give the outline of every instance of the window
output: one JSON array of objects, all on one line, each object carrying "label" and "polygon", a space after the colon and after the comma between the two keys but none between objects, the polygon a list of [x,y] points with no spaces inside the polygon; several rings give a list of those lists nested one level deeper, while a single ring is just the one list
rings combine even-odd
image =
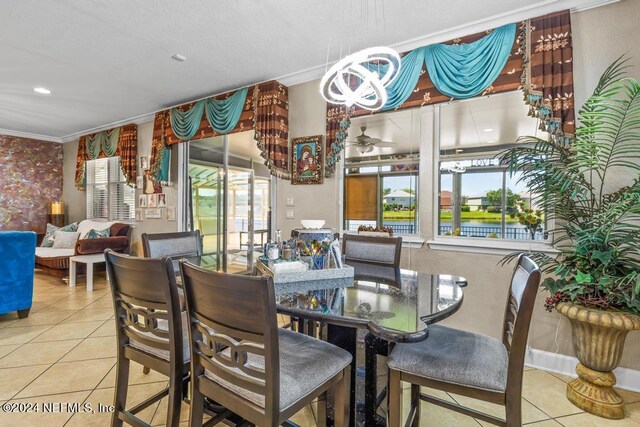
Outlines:
[{"label": "window", "polygon": [[527,116],[527,109],[518,93],[508,93],[487,98],[481,98],[440,107],[440,131],[438,211],[436,233],[441,236],[454,236],[519,240],[542,240],[546,238],[544,216],[524,184],[519,182],[520,173],[510,174],[506,166],[500,164],[499,155],[504,150],[514,146],[521,135],[536,135],[543,139],[547,135],[538,131],[536,121]]},{"label": "window", "polygon": [[85,165],[86,171],[86,213],[88,219],[125,220],[133,220],[135,216],[135,188],[128,186],[121,169],[119,157],[111,157],[87,161]]},{"label": "window", "polygon": [[361,165],[355,160],[345,165],[345,220],[344,229],[350,231],[357,231],[360,226],[381,227],[391,228],[395,234],[418,234],[418,212],[418,155],[405,156],[401,159],[384,158],[376,161],[374,166],[369,162],[365,165]]}]

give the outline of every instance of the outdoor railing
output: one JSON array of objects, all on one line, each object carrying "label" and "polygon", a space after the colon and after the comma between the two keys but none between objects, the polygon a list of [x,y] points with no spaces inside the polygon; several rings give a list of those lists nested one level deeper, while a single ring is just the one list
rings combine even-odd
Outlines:
[{"label": "outdoor railing", "polygon": [[[495,234],[497,238],[502,238],[502,230],[500,226],[460,226],[460,236],[473,237],[486,237],[490,235]],[[531,240],[530,233],[523,228],[506,228],[506,234],[504,238],[508,239],[525,240]],[[453,232],[453,227],[449,225],[440,225],[440,235]],[[542,239],[542,233],[536,233],[536,240]]]}]

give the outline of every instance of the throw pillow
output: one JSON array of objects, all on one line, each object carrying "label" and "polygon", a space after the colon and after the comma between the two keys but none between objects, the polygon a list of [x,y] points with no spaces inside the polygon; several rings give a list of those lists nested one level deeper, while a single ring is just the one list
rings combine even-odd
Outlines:
[{"label": "throw pillow", "polygon": [[85,237],[86,239],[90,239],[101,238],[110,237],[110,228],[105,228],[107,229],[99,230],[93,229],[89,231]]},{"label": "throw pillow", "polygon": [[53,248],[68,249],[73,249],[78,239],[80,233],[78,232],[65,231],[57,230],[54,234]]},{"label": "throw pillow", "polygon": [[59,230],[69,232],[73,232],[77,231],[78,226],[77,222],[61,227],[56,226],[48,223],[46,229],[46,233],[41,243],[41,247],[53,247],[54,241],[54,233]]}]

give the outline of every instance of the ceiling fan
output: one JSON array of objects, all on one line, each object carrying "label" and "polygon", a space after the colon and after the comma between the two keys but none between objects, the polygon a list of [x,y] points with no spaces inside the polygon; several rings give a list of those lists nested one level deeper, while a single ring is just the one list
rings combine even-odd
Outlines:
[{"label": "ceiling fan", "polygon": [[398,144],[390,141],[384,141],[378,138],[371,137],[365,134],[366,126],[361,126],[360,129],[362,133],[354,138],[356,139],[348,142],[347,147],[355,147],[360,154],[363,155],[372,151],[373,151],[374,147],[394,147]]}]

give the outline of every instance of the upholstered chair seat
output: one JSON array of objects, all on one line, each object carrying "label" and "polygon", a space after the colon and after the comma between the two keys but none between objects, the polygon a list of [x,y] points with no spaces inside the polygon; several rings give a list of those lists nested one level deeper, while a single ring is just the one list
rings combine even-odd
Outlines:
[{"label": "upholstered chair seat", "polygon": [[413,344],[397,344],[388,359],[389,368],[409,374],[453,384],[487,390],[503,392],[506,390],[508,362],[508,354],[506,348],[502,342],[491,337],[438,325],[430,325],[429,330],[429,336],[427,340]]},{"label": "upholstered chair seat", "polygon": [[[278,330],[280,358],[280,397],[279,401],[280,411],[286,411],[290,406],[303,399],[350,364],[351,356],[348,352],[335,346],[303,334],[284,329]],[[205,376],[261,407],[265,407],[265,400],[264,396],[239,387],[216,376],[211,372],[205,369]],[[264,358],[253,354],[249,354],[249,363],[260,368],[265,368]],[[229,355],[228,348],[223,354]],[[234,369],[239,374],[243,373],[238,369]]]}]

